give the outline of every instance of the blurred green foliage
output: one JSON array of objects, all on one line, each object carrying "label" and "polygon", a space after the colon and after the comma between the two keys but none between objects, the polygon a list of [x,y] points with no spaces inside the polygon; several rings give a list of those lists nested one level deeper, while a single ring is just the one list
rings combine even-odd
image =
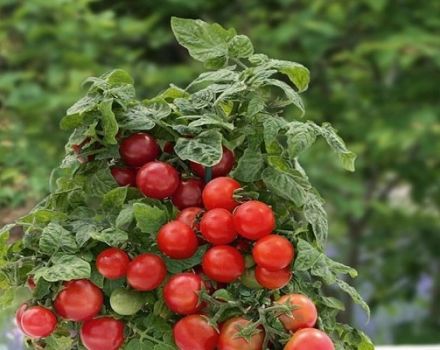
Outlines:
[{"label": "blurred green foliage", "polygon": [[[373,320],[367,329],[379,341],[412,342],[425,343],[439,341],[440,313],[440,219],[439,215],[440,195],[440,90],[437,83],[440,70],[440,2],[407,0],[269,0],[225,1],[215,0],[110,1],[70,0],[0,0],[0,208],[13,208],[38,199],[46,192],[51,168],[58,164],[67,135],[58,130],[58,123],[65,109],[81,94],[80,82],[90,75],[96,76],[112,68],[122,67],[135,76],[139,96],[150,96],[172,83],[183,85],[201,69],[173,39],[169,24],[172,15],[220,22],[250,36],[257,50],[276,57],[293,60],[306,64],[313,74],[310,89],[305,95],[308,119],[332,122],[359,157],[356,174],[344,173],[337,169],[336,157],[329,159],[319,149],[305,155],[304,160],[314,182],[328,200],[331,228],[331,245],[340,259],[361,270],[360,286],[372,306]],[[356,310],[349,305],[345,319],[356,318]]]}]

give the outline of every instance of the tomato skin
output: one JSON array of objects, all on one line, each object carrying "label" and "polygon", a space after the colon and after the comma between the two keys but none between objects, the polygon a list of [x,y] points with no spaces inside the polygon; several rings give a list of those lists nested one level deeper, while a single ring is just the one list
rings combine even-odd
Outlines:
[{"label": "tomato skin", "polygon": [[317,350],[335,350],[334,345],[332,341],[328,335],[321,331],[317,329],[313,328],[304,328],[294,333],[294,334],[285,346],[283,350],[308,350],[312,349]]},{"label": "tomato skin", "polygon": [[164,299],[167,306],[171,311],[179,314],[186,315],[193,314],[200,310],[201,304],[199,304],[199,297],[198,295],[202,288],[203,284],[201,277],[193,273],[178,273],[170,278],[166,284],[163,291]]},{"label": "tomato skin", "polygon": [[228,244],[235,240],[237,236],[233,223],[233,219],[232,215],[228,210],[221,208],[218,208],[210,210],[204,214],[200,222],[200,230],[204,238],[209,242],[215,245],[221,245]]},{"label": "tomato skin", "polygon": [[[235,157],[233,152],[225,147],[223,147],[223,154],[220,162],[215,165],[211,168],[212,170],[212,177],[214,178],[228,175],[232,169],[234,165],[235,161]],[[190,162],[190,167],[193,172],[202,178],[204,178],[205,174],[205,167],[199,164],[194,162]]]},{"label": "tomato skin", "polygon": [[85,279],[81,279],[79,280],[73,280],[66,283],[63,290],[58,294],[54,302],[55,309],[58,314],[65,319],[73,321],[82,321],[93,318],[95,316],[99,313],[103,305],[103,294],[101,290],[89,280]]},{"label": "tomato skin", "polygon": [[239,337],[238,334],[241,329],[249,325],[252,322],[242,317],[237,317],[229,320],[222,326],[218,343],[217,348],[219,350],[262,350],[263,340],[264,342],[264,331],[260,329],[258,333],[254,334],[248,342],[244,337]]},{"label": "tomato skin", "polygon": [[139,167],[145,164],[154,160],[159,156],[160,152],[160,148],[155,139],[150,135],[146,133],[136,133],[129,136],[123,140],[120,144],[119,150],[121,157],[125,164],[130,166]]},{"label": "tomato skin", "polygon": [[157,236],[157,241],[160,251],[171,258],[176,259],[184,259],[189,258],[194,255],[198,247],[198,240],[196,235],[192,229],[187,225],[177,220],[173,220],[161,227]]},{"label": "tomato skin", "polygon": [[300,294],[289,294],[283,296],[275,302],[278,304],[286,304],[295,308],[291,310],[292,316],[285,314],[279,316],[279,319],[283,324],[286,330],[295,332],[296,331],[303,328],[311,328],[315,326],[318,316],[317,310],[315,304],[307,296]]},{"label": "tomato skin", "polygon": [[120,249],[116,248],[108,248],[101,252],[98,256],[96,260],[96,267],[100,274],[107,278],[112,280],[121,278],[126,276],[128,265],[130,261],[129,257],[126,252]]},{"label": "tomato skin", "polygon": [[80,332],[81,341],[88,350],[116,350],[120,349],[124,342],[124,323],[111,317],[102,317],[86,321],[82,326]]},{"label": "tomato skin", "polygon": [[171,198],[173,204],[180,210],[190,207],[198,207],[202,206],[202,192],[204,185],[203,181],[199,179],[190,179],[186,180],[182,180]]},{"label": "tomato skin", "polygon": [[287,285],[290,280],[292,276],[289,267],[281,270],[275,271],[271,271],[264,268],[258,265],[255,270],[255,276],[259,284],[265,288],[270,289],[278,289],[283,287]]},{"label": "tomato skin", "polygon": [[24,303],[25,304],[20,305],[20,307],[16,310],[15,319],[16,323],[19,328],[19,329],[23,331],[23,329],[21,325],[21,322],[24,311],[28,308],[28,305]]},{"label": "tomato skin", "polygon": [[275,218],[272,209],[263,202],[254,200],[243,203],[234,210],[234,225],[239,235],[250,240],[257,240],[271,233],[275,227]]},{"label": "tomato skin", "polygon": [[173,334],[175,342],[179,350],[215,350],[216,348],[219,335],[215,328],[210,325],[207,318],[201,315],[190,315],[183,318],[176,323],[173,329]]},{"label": "tomato skin", "polygon": [[231,211],[240,204],[233,198],[234,191],[241,187],[239,183],[235,180],[231,178],[227,177],[219,177],[215,179],[210,181],[205,187],[202,193],[203,202],[206,209],[211,210],[209,209],[222,208]]},{"label": "tomato skin", "polygon": [[282,236],[271,234],[273,235],[268,235],[258,240],[255,245],[252,251],[252,254],[256,264],[269,270],[272,271],[280,270],[288,266],[292,261],[294,257],[294,249],[292,243],[286,238]]},{"label": "tomato skin", "polygon": [[211,247],[203,256],[202,263],[203,272],[211,279],[218,282],[229,283],[233,282],[241,276],[245,269],[245,265],[244,258],[236,248],[225,245]]},{"label": "tomato skin", "polygon": [[134,289],[142,291],[150,291],[156,289],[161,284],[165,277],[167,272],[165,264],[162,259],[162,258],[154,254],[146,253],[138,256],[130,262],[127,271],[127,282]]},{"label": "tomato skin", "polygon": [[130,186],[135,187],[136,185],[136,177],[137,173],[136,169],[123,167],[122,167],[115,166],[111,167],[111,173],[118,185],[123,186]]},{"label": "tomato skin", "polygon": [[157,199],[163,199],[172,196],[179,186],[179,174],[175,168],[166,163],[158,161],[154,161],[146,164],[138,170],[136,181],[137,186],[143,194],[149,197]]},{"label": "tomato skin", "polygon": [[20,327],[25,334],[30,337],[35,338],[39,338],[46,337],[53,333],[57,325],[57,319],[54,313],[48,309],[40,306],[32,306],[23,311],[21,318]]},{"label": "tomato skin", "polygon": [[201,215],[204,212],[202,208],[196,207],[191,207],[183,209],[177,216],[176,219],[177,220],[191,227],[191,229],[195,230],[199,230],[199,226],[198,219]]},{"label": "tomato skin", "polygon": [[168,141],[164,144],[163,148],[163,152],[170,154],[174,153],[174,143],[170,141]]}]

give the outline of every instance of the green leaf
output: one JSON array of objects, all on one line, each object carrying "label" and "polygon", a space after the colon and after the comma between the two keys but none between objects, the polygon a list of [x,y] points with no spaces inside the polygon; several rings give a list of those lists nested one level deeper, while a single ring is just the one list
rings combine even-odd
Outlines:
[{"label": "green leaf", "polygon": [[202,258],[208,248],[208,245],[204,245],[199,247],[197,251],[192,257],[188,259],[184,259],[176,260],[165,257],[164,258],[168,271],[173,274],[179,273],[188,270],[201,263]]},{"label": "green leaf", "polygon": [[117,210],[121,208],[122,208],[126,199],[127,195],[128,188],[126,186],[122,187],[118,187],[111,190],[104,195],[102,204],[104,208],[104,209],[111,210]]},{"label": "green leaf", "polygon": [[250,40],[246,35],[235,35],[229,43],[229,54],[231,57],[240,58],[246,58],[250,56],[254,53],[254,48],[251,41]]},{"label": "green leaf", "polygon": [[107,72],[106,81],[111,85],[116,85],[127,84],[131,85],[134,83],[133,79],[130,75],[129,73],[122,69],[116,69],[112,71],[108,73]]},{"label": "green leaf", "polygon": [[156,233],[160,228],[163,225],[167,222],[168,216],[166,210],[150,205],[142,203],[136,203],[133,205],[134,215],[137,223],[137,227],[143,232],[148,233]]},{"label": "green leaf", "polygon": [[269,117],[271,118],[265,118],[263,121],[264,137],[265,147],[268,153],[275,154],[281,153],[282,151],[281,145],[278,143],[277,138],[280,130],[284,128],[287,124],[285,120],[281,118]]},{"label": "green leaf", "polygon": [[70,253],[75,253],[78,249],[74,236],[71,232],[67,230],[60,225],[55,223],[50,223],[43,231],[39,241],[39,245],[40,251],[48,255],[51,255],[57,252],[62,251]]},{"label": "green leaf", "polygon": [[96,196],[100,197],[112,189],[116,184],[114,179],[111,174],[110,170],[107,166],[97,171],[88,177],[88,181],[85,183],[84,188],[85,193],[89,196]]},{"label": "green leaf", "polygon": [[134,219],[134,209],[132,205],[131,205],[122,209],[118,215],[116,219],[116,220],[115,224],[117,228],[126,228],[131,224]]},{"label": "green leaf", "polygon": [[307,193],[307,198],[303,208],[304,212],[304,216],[307,221],[312,225],[313,232],[315,236],[317,242],[320,248],[323,248],[328,236],[328,225],[327,214],[323,206],[322,200],[315,194],[311,192]]},{"label": "green leaf", "polygon": [[316,132],[314,128],[307,123],[295,122],[291,122],[288,129],[286,133],[287,137],[288,151],[290,156],[293,158],[297,156],[302,152],[308,149],[316,140]]},{"label": "green leaf", "polygon": [[103,125],[104,135],[104,141],[108,144],[117,144],[116,136],[118,132],[119,128],[117,123],[116,118],[112,110],[113,98],[109,98],[104,100],[99,104],[99,108],[101,115]]},{"label": "green leaf", "polygon": [[46,344],[45,349],[48,350],[68,350],[72,349],[73,341],[73,339],[69,336],[65,336],[55,333],[44,339]]},{"label": "green leaf", "polygon": [[[67,116],[81,115],[87,112],[89,112],[95,109],[98,105],[102,98],[100,95],[96,94],[87,94],[86,96],[82,98],[69,108],[66,113]],[[62,121],[61,125],[66,127],[71,128],[71,125],[69,123],[65,122]]]},{"label": "green leaf", "polygon": [[171,26],[178,43],[188,49],[190,55],[195,59],[204,62],[210,59],[213,59],[221,57],[227,57],[228,53],[228,42],[236,35],[235,30],[231,29],[227,30],[222,27],[218,24],[210,24],[200,20],[187,19],[172,17],[171,20]]},{"label": "green leaf", "polygon": [[226,122],[220,117],[214,114],[205,114],[207,115],[195,116],[184,116],[180,118],[192,119],[196,119],[194,120],[188,124],[188,127],[192,128],[204,126],[217,126],[228,130],[231,131],[234,129],[234,125],[231,123]]},{"label": "green leaf", "polygon": [[212,166],[220,162],[223,153],[222,148],[222,136],[220,132],[216,130],[208,130],[201,133],[192,139],[184,138],[179,138],[176,143],[174,150],[180,159],[192,161],[203,165],[204,166]]},{"label": "green leaf", "polygon": [[262,171],[264,167],[264,158],[261,152],[250,149],[246,149],[243,154],[238,161],[237,165],[233,172],[233,177],[240,181],[247,182],[252,182],[260,180],[261,178]]},{"label": "green leaf", "polygon": [[78,257],[73,255],[62,255],[53,259],[53,265],[49,267],[42,267],[38,269],[34,272],[34,277],[37,281],[40,278],[42,278],[49,282],[66,281],[77,279],[89,278],[91,274],[91,268],[89,263]]},{"label": "green leaf", "polygon": [[266,81],[265,85],[270,85],[275,86],[281,89],[284,93],[287,99],[285,103],[280,104],[281,107],[284,106],[291,104],[295,105],[301,112],[301,115],[304,115],[305,112],[305,108],[302,100],[299,94],[294,89],[284,82],[276,79],[266,79]]},{"label": "green leaf", "polygon": [[290,80],[294,83],[298,90],[298,92],[302,92],[306,90],[308,86],[310,79],[310,73],[308,69],[302,65],[298,63],[289,61],[279,60],[271,60],[271,62],[276,69],[280,72],[288,76]]},{"label": "green leaf", "polygon": [[32,212],[18,220],[18,223],[28,223],[35,224],[44,225],[52,221],[62,221],[67,218],[66,214],[60,211],[53,210],[47,209],[36,209],[32,211]]},{"label": "green leaf", "polygon": [[[187,89],[188,89],[192,86],[203,83],[213,83],[211,82],[220,83],[225,83],[238,81],[239,77],[239,73],[234,72],[235,66],[226,67],[215,71],[210,71],[202,73],[189,85]],[[181,97],[180,95],[176,97]]]},{"label": "green leaf", "polygon": [[128,239],[128,233],[120,229],[111,227],[100,231],[92,230],[94,231],[89,232],[90,237],[94,239],[95,240],[103,242],[109,245],[110,246],[118,246],[123,243],[125,243]]},{"label": "green leaf", "polygon": [[169,104],[162,98],[154,98],[156,99],[149,100],[145,100],[142,102],[143,104],[146,108],[145,112],[149,114],[153,120],[159,120],[164,118],[171,114],[172,110]]},{"label": "green leaf", "polygon": [[73,223],[72,222],[73,231],[76,232],[75,237],[75,239],[79,247],[83,247],[88,241],[91,237],[93,232],[98,232],[99,230],[97,226],[89,222],[80,220]]},{"label": "green leaf", "polygon": [[344,281],[340,279],[336,279],[336,285],[342,290],[350,296],[355,303],[361,306],[363,310],[367,313],[368,317],[369,320],[370,316],[370,311],[369,307],[358,292],[357,293],[356,289]]},{"label": "green leaf", "polygon": [[124,350],[139,350],[152,349],[154,348],[154,344],[151,342],[147,340],[145,340],[135,339],[137,338],[130,340],[128,344],[124,347]]},{"label": "green leaf", "polygon": [[138,104],[131,106],[124,110],[117,116],[120,121],[120,127],[131,130],[149,130],[153,128],[156,124],[151,114],[151,109],[141,104]]},{"label": "green leaf", "polygon": [[264,110],[265,106],[265,102],[263,98],[261,96],[257,95],[256,95],[249,101],[247,109],[247,116],[251,117],[255,115]]}]

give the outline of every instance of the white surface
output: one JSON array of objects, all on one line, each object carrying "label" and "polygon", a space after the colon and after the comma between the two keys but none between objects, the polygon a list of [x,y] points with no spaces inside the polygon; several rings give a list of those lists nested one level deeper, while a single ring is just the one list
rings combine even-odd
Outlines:
[{"label": "white surface", "polygon": [[414,346],[409,345],[405,346],[378,346],[377,345],[376,350],[440,350],[440,345],[424,346]]}]

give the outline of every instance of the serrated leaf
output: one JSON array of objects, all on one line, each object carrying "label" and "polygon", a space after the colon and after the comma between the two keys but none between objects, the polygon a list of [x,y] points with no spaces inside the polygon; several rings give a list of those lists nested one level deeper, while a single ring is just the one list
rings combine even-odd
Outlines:
[{"label": "serrated leaf", "polygon": [[63,255],[53,260],[53,265],[49,267],[42,267],[34,271],[34,277],[37,281],[40,278],[42,278],[49,282],[66,281],[77,279],[89,278],[91,273],[91,268],[89,263],[78,257],[73,255]]},{"label": "serrated leaf", "polygon": [[[202,73],[189,85],[187,89],[192,86],[203,83],[214,83],[212,82],[218,83],[233,82],[237,81],[239,77],[238,73],[234,71],[235,66],[225,67],[225,68],[214,71],[210,71]],[[176,97],[181,97],[180,95]]]},{"label": "serrated leaf", "polygon": [[279,60],[271,60],[271,62],[276,69],[280,72],[288,76],[290,80],[294,83],[297,88],[299,92],[305,91],[307,89],[310,79],[310,71],[304,66],[298,63],[289,61]]},{"label": "serrated leaf", "polygon": [[127,195],[128,188],[125,186],[123,187],[118,187],[111,190],[104,195],[102,204],[104,209],[110,210],[121,209],[126,199]]},{"label": "serrated leaf", "polygon": [[185,116],[181,118],[191,119],[195,119],[189,123],[187,127],[193,128],[210,125],[213,126],[217,126],[228,130],[231,131],[234,129],[234,125],[231,123],[226,122],[219,117],[213,114],[208,114],[210,115],[192,116]]},{"label": "serrated leaf", "polygon": [[304,115],[305,111],[305,108],[302,100],[299,94],[290,86],[284,82],[276,79],[266,79],[265,84],[265,85],[269,85],[277,87],[281,89],[284,93],[287,99],[285,103],[281,104],[281,106],[285,106],[291,104],[295,105],[301,112],[301,115]]},{"label": "serrated leaf", "polygon": [[263,98],[257,95],[256,95],[249,101],[247,109],[247,116],[251,117],[255,115],[264,110],[265,106],[265,102]]},{"label": "serrated leaf", "polygon": [[129,73],[122,69],[116,69],[106,74],[106,81],[111,85],[129,84],[130,85],[134,83],[133,78],[131,77]]},{"label": "serrated leaf", "polygon": [[144,100],[143,103],[146,109],[146,112],[150,115],[153,120],[159,120],[164,118],[171,114],[172,110],[169,104],[162,98],[154,98],[156,99],[148,100]]},{"label": "serrated leaf", "polygon": [[288,129],[286,133],[287,137],[288,151],[290,156],[293,158],[297,156],[302,152],[308,149],[316,140],[316,130],[311,126],[307,123],[295,122],[291,122]]},{"label": "serrated leaf", "polygon": [[322,200],[319,199],[318,196],[313,193],[308,193],[306,202],[303,208],[304,212],[304,216],[307,222],[311,224],[315,237],[319,247],[323,248],[327,239],[328,233],[328,225],[327,214],[323,206]]},{"label": "serrated leaf", "polygon": [[351,297],[354,302],[362,307],[362,308],[367,314],[369,320],[370,317],[370,311],[369,307],[355,288],[351,286],[347,283],[341,279],[337,279],[336,282],[337,286]]},{"label": "serrated leaf", "polygon": [[113,98],[109,98],[102,101],[99,105],[99,111],[100,109],[104,133],[104,141],[109,144],[117,144],[116,136],[118,132],[119,128],[116,118],[112,110]]},{"label": "serrated leaf", "polygon": [[[79,100],[67,110],[66,114],[67,116],[80,115],[87,112],[94,110],[98,105],[100,101],[102,98],[100,95],[96,94],[87,94],[87,95]],[[63,128],[63,125],[70,128],[72,126],[68,123],[62,121],[61,124]],[[66,123],[68,124],[63,124]]]},{"label": "serrated leaf", "polygon": [[153,128],[156,124],[151,115],[151,111],[148,107],[141,104],[137,104],[133,106],[129,106],[126,110],[121,111],[118,117],[120,121],[120,126],[127,129],[132,130],[149,130]]},{"label": "serrated leaf", "polygon": [[46,344],[45,349],[48,350],[68,350],[72,349],[73,341],[73,339],[69,336],[65,336],[55,333],[44,339]]},{"label": "serrated leaf", "polygon": [[143,232],[152,234],[157,232],[163,224],[167,223],[168,217],[166,210],[150,205],[142,203],[135,203],[133,206],[134,216],[136,220],[138,228]]},{"label": "serrated leaf", "polygon": [[39,245],[40,251],[48,255],[51,255],[60,251],[71,253],[77,252],[78,248],[74,236],[71,232],[67,230],[60,225],[55,223],[51,223],[44,228],[41,236],[39,241]]},{"label": "serrated leaf", "polygon": [[260,180],[261,178],[262,171],[264,167],[264,158],[261,152],[250,149],[246,149],[243,154],[238,161],[237,165],[233,172],[233,177],[240,181],[247,182],[254,182]]},{"label": "serrated leaf", "polygon": [[120,229],[111,227],[100,231],[96,231],[96,230],[90,232],[89,234],[92,239],[103,242],[109,245],[110,246],[118,246],[123,243],[125,243],[128,239],[128,233]]},{"label": "serrated leaf", "polygon": [[264,130],[263,132],[265,147],[268,153],[281,153],[282,149],[280,144],[278,143],[277,138],[280,130],[284,128],[287,124],[285,120],[280,118],[270,117],[272,118],[265,118],[263,121],[263,126]]},{"label": "serrated leaf", "polygon": [[112,189],[115,185],[115,181],[108,167],[104,168],[96,171],[96,172],[89,176],[88,180],[84,186],[84,190],[88,196],[96,196],[100,197]]},{"label": "serrated leaf", "polygon": [[250,39],[245,35],[235,35],[229,43],[229,54],[231,57],[240,58],[246,58],[250,56],[254,53],[254,48]]},{"label": "serrated leaf", "polygon": [[125,228],[131,224],[134,219],[134,211],[133,206],[130,205],[122,209],[118,215],[116,219],[115,224],[117,228]]},{"label": "serrated leaf", "polygon": [[200,264],[203,256],[208,248],[207,244],[199,247],[197,251],[191,258],[187,259],[181,259],[177,260],[171,259],[167,257],[164,258],[167,268],[168,272],[173,274],[182,272],[190,269],[195,266]]}]

